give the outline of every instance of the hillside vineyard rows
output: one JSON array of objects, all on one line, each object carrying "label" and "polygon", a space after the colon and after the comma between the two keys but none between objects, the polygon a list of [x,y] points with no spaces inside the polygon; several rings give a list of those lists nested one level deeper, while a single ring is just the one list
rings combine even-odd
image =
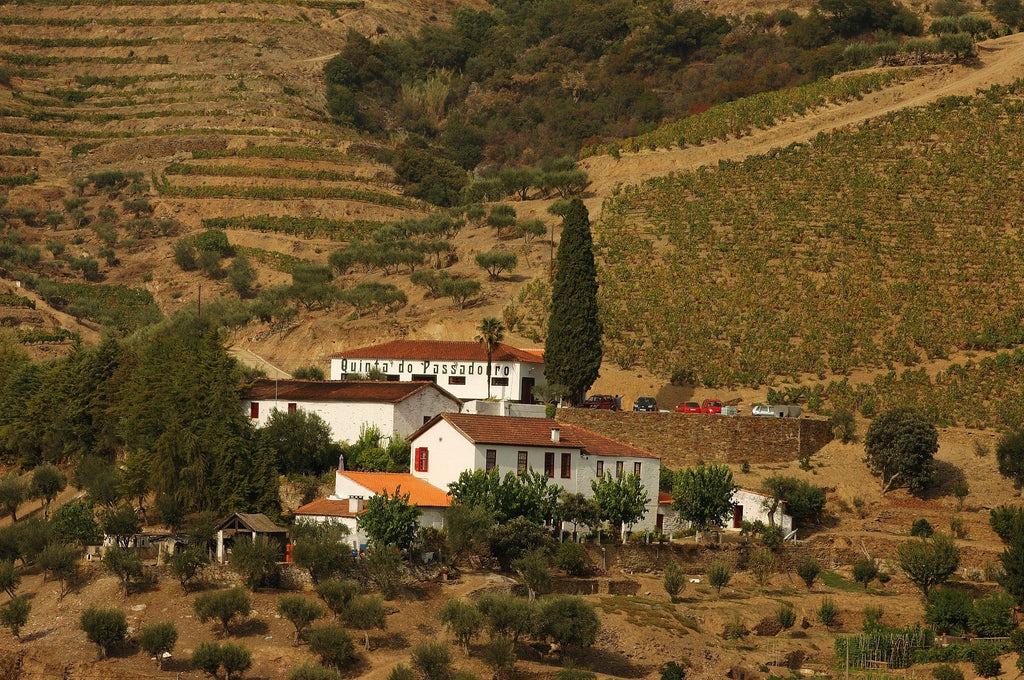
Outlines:
[{"label": "hillside vineyard rows", "polygon": [[[1024,108],[1020,82],[966,98],[948,98],[926,108],[908,110],[844,131],[738,163],[652,180],[640,187],[629,187],[608,203],[596,233],[606,265],[602,270],[602,298],[610,354],[622,366],[642,365],[652,370],[690,369],[703,383],[757,385],[782,377],[842,375],[859,368],[900,369],[959,350],[1004,348],[1020,343],[1023,243],[1015,222],[1021,199],[1018,191]],[[997,421],[997,406],[971,403],[956,405],[953,418],[976,424]],[[967,395],[985,372],[969,367],[948,376]],[[1002,371],[1003,395],[1024,390],[1016,371]],[[938,399],[939,390],[927,388],[921,396],[927,401]],[[1020,414],[1013,414],[1002,422],[1021,422]]]}]

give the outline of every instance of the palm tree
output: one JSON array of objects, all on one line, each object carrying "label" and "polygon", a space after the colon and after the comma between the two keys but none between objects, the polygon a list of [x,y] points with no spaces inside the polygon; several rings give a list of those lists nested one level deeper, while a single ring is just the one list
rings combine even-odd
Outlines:
[{"label": "palm tree", "polygon": [[491,399],[491,390],[492,356],[494,352],[498,348],[504,337],[504,327],[499,319],[492,317],[485,317],[477,329],[480,333],[475,339],[485,350],[487,357],[487,398]]}]

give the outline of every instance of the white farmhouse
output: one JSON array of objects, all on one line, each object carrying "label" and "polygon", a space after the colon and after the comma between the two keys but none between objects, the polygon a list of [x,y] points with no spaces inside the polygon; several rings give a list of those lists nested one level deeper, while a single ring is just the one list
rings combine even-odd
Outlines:
[{"label": "white farmhouse", "polygon": [[242,392],[242,405],[255,427],[265,426],[273,410],[290,411],[301,410],[318,414],[330,427],[334,441],[356,442],[363,428],[374,425],[384,435],[390,436],[394,434],[407,437],[438,413],[461,410],[462,401],[432,382],[410,382],[281,380],[262,378],[251,382]]},{"label": "white farmhouse", "polygon": [[[769,514],[771,497],[758,492],[744,489],[735,489],[732,499],[732,515],[721,529],[728,531],[741,531],[744,522],[754,523],[759,521],[766,525],[770,525]],[[672,508],[672,498],[670,494],[662,492],[659,499],[660,510],[659,524],[668,533],[685,528],[688,523],[679,518]],[[785,512],[785,501],[782,501],[774,512],[774,524],[780,528],[784,538],[790,538],[793,531],[793,518]]]},{"label": "white farmhouse", "polygon": [[330,380],[341,380],[350,374],[365,374],[370,371],[381,371],[388,381],[434,381],[460,399],[476,399],[495,398],[500,400],[527,403],[533,403],[533,391],[537,386],[546,385],[542,350],[519,349],[502,343],[492,355],[490,390],[487,381],[487,355],[480,343],[469,341],[410,341],[400,340],[379,345],[340,352],[331,357]]},{"label": "white farmhouse", "polygon": [[338,470],[336,474],[335,490],[333,494],[302,506],[295,510],[296,521],[341,523],[349,528],[348,541],[354,549],[364,549],[368,538],[358,529],[357,516],[364,511],[365,501],[386,491],[389,496],[409,494],[409,503],[417,506],[420,511],[419,523],[421,527],[443,528],[443,512],[450,504],[450,496],[444,491],[408,473],[359,472]]},{"label": "white farmhouse", "polygon": [[548,476],[550,480],[568,492],[593,496],[591,483],[606,474],[616,477],[637,473],[649,499],[646,516],[632,529],[655,529],[658,521],[658,492],[660,459],[651,453],[574,425],[550,419],[468,414],[441,413],[431,420],[410,437],[412,448],[411,473],[436,487],[447,489],[465,470],[489,470],[514,471],[520,474],[531,468]]}]

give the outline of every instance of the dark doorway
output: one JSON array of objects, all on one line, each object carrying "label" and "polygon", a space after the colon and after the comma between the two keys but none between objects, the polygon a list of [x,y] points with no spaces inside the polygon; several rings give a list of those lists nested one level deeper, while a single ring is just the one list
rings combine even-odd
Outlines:
[{"label": "dark doorway", "polygon": [[520,403],[529,404],[533,404],[533,397],[532,393],[535,382],[535,378],[524,378],[521,379],[521,396]]}]

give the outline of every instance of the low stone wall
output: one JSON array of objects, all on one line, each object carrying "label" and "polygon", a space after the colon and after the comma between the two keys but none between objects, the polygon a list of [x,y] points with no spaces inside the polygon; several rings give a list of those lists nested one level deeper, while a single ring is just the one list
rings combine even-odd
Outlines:
[{"label": "low stone wall", "polygon": [[756,417],[752,416],[711,416],[695,414],[616,412],[588,409],[558,409],[556,419],[578,425],[649,451],[661,457],[663,464],[673,467],[690,466],[701,460],[708,462],[738,464],[744,461],[756,463],[789,462],[815,453],[833,438],[831,429],[825,420]]}]

